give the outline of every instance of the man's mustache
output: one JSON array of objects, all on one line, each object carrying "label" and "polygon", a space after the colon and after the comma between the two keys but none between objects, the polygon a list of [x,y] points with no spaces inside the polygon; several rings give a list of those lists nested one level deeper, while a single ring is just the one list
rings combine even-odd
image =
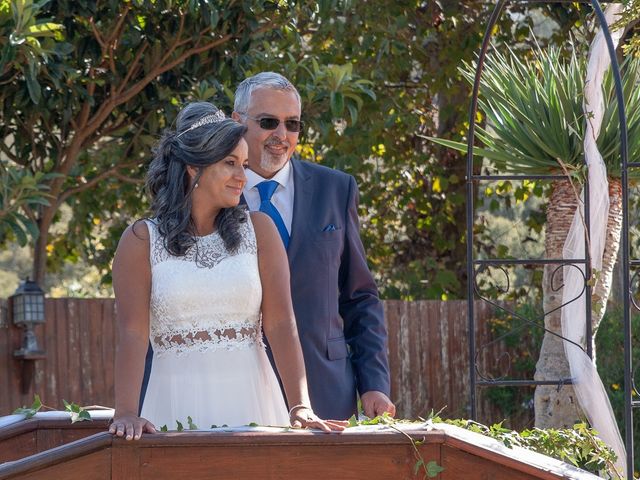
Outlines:
[{"label": "man's mustache", "polygon": [[287,148],[291,147],[290,146],[289,142],[285,142],[278,140],[267,140],[264,145],[267,146],[283,146]]}]

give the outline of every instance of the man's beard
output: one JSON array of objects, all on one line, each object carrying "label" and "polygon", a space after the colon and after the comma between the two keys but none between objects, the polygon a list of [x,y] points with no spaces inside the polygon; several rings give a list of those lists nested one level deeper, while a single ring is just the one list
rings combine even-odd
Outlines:
[{"label": "man's beard", "polygon": [[[281,169],[286,163],[288,159],[288,151],[289,145],[283,144],[287,146],[287,151],[280,155],[275,155],[269,152],[264,147],[261,153],[260,166],[263,170],[271,173],[275,173]],[[280,142],[274,144],[280,145]],[[269,145],[268,142],[265,147]]]}]

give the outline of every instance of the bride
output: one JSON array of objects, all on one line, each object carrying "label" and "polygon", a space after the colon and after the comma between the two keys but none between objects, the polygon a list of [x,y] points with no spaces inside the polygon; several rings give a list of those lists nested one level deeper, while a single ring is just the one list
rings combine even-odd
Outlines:
[{"label": "bride", "polygon": [[[288,265],[284,248],[275,226],[269,217],[259,212],[249,214],[239,203],[246,177],[248,147],[243,137],[246,127],[227,118],[213,104],[198,102],[187,105],[177,116],[176,131],[167,130],[155,150],[146,180],[154,218],[136,222],[125,230],[118,246],[113,264],[113,283],[117,308],[117,342],[115,372],[115,415],[108,431],[127,440],[139,439],[143,432],[154,433],[162,424],[173,430],[178,422],[204,429],[223,425],[236,426],[253,424],[318,428],[325,431],[342,430],[347,422],[318,419],[311,409],[303,360],[291,302]],[[147,389],[139,411],[139,402],[146,352],[150,341],[153,349],[153,361]],[[277,379],[266,354],[262,336],[263,331],[269,341],[290,407],[288,411]]]}]

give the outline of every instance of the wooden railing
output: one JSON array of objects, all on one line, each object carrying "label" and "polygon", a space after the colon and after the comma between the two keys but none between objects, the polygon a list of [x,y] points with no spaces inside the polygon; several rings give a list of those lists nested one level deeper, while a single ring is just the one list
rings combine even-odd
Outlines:
[{"label": "wooden railing", "polygon": [[[222,431],[146,434],[136,442],[113,437],[105,431],[42,451],[34,447],[30,455],[16,458],[0,464],[0,480],[69,479],[156,480],[182,478],[190,479],[231,478],[239,480],[291,478],[313,480],[325,480],[329,478],[378,480],[426,477],[422,465],[444,469],[433,478],[441,480],[479,480],[488,478],[497,480],[570,479],[597,479],[592,475],[578,470],[567,464],[523,449],[510,449],[490,438],[448,425],[436,424],[433,429],[418,425],[402,432],[392,430],[349,432],[341,434],[326,434],[300,430],[262,431],[254,429],[231,433]],[[41,421],[38,426],[32,421],[26,421],[19,435],[37,426],[33,433],[37,436],[40,431],[69,431],[80,427]],[[11,437],[4,429],[0,429],[0,455],[10,447]]]},{"label": "wooden railing", "polygon": [[98,433],[105,433],[108,427],[108,420],[97,420],[77,422],[72,424],[70,420],[57,420],[30,418],[5,427],[0,428],[0,464],[21,459],[30,456],[79,440]]}]

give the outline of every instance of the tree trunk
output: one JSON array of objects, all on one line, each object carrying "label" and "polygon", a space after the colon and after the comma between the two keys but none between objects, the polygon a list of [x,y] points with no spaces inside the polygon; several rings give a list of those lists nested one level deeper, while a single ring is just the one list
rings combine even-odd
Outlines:
[{"label": "tree trunk", "polygon": [[618,258],[622,229],[622,184],[621,179],[613,179],[609,178],[609,210],[607,222],[606,239],[605,248],[603,258],[602,270],[592,291],[592,304],[593,308],[592,323],[592,329],[593,333],[592,344],[594,359],[596,354],[595,345],[595,336],[605,311],[609,297],[611,292],[614,279],[614,269]]},{"label": "tree trunk", "polygon": [[[592,292],[593,313],[592,318],[592,328],[595,335],[606,306],[606,301],[610,292],[614,266],[619,246],[622,222],[621,182],[617,179],[609,179],[610,206],[607,227],[607,235],[602,270]],[[573,389],[569,384],[559,388],[555,386],[540,386],[536,388],[534,400],[535,410],[535,425],[540,428],[553,428],[572,427],[575,422],[581,419],[582,414]],[[547,212],[545,244],[545,258],[562,258],[562,249],[572,222],[577,205],[575,192],[568,181],[561,181],[554,185]],[[539,380],[554,380],[571,378],[561,338],[545,332],[534,379]],[[562,268],[557,265],[547,265],[544,270],[543,281],[543,306],[545,313],[558,308],[562,302]],[[561,310],[556,310],[545,317],[545,327],[551,331],[561,335]]]},{"label": "tree trunk", "polygon": [[[576,195],[569,181],[561,181],[554,184],[547,211],[547,219],[545,229],[545,258],[554,259],[562,258],[562,249],[572,222],[577,203]],[[541,428],[552,428],[571,427],[580,417],[580,410],[572,387],[538,386],[535,391],[534,401],[535,413],[535,426]],[[537,365],[534,380],[553,380],[570,378],[569,366],[565,356],[562,340],[556,336],[545,332]],[[562,267],[557,265],[545,265],[543,276],[543,310],[547,312],[557,309],[562,303],[562,291],[560,287],[563,283]],[[561,335],[561,310],[556,310],[544,317],[545,329]]]},{"label": "tree trunk", "polygon": [[45,283],[48,237],[53,218],[58,207],[52,201],[52,205],[43,208],[38,223],[39,235],[35,242],[33,250],[32,279],[42,288],[46,290],[44,283]]}]

